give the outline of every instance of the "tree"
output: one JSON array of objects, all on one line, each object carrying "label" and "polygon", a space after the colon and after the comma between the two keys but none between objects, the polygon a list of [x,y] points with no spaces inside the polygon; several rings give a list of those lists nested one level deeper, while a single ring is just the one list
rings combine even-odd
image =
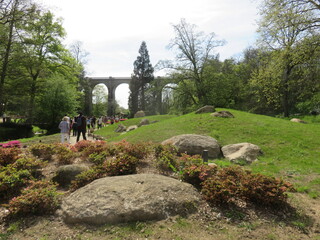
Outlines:
[{"label": "tree", "polygon": [[134,70],[132,76],[132,80],[129,86],[130,91],[129,102],[129,108],[132,116],[134,114],[139,110],[146,110],[146,100],[145,93],[150,83],[154,78],[153,74],[154,70],[150,61],[149,55],[146,43],[143,41],[141,44],[139,51],[140,56],[138,56],[134,63]]},{"label": "tree", "polygon": [[96,85],[93,91],[93,115],[98,117],[106,115],[108,103],[108,95],[107,95],[105,87],[101,85]]},{"label": "tree", "polygon": [[41,95],[39,101],[39,105],[37,113],[37,118],[38,122],[47,123],[48,129],[57,129],[58,124],[61,120],[61,119],[65,114],[69,114],[71,116],[75,116],[78,105],[77,96],[77,91],[74,85],[69,83],[69,80],[63,76],[59,74],[53,74],[51,77],[47,78],[45,83],[46,87]]},{"label": "tree", "polygon": [[[280,103],[284,116],[288,117],[292,109],[294,102],[292,96],[293,93],[292,88],[295,84],[293,76],[293,69],[309,60],[313,56],[304,54],[301,50],[301,47],[305,39],[313,39],[315,32],[313,28],[308,27],[312,16],[309,12],[304,14],[303,9],[295,7],[294,3],[277,0],[265,0],[261,10],[262,18],[259,24],[259,32],[261,36],[261,41],[262,45],[272,52],[270,61],[270,65],[267,64],[265,69],[261,70],[256,76],[255,79],[257,83],[268,82],[271,84],[265,84],[266,89],[262,90],[264,92],[272,93],[273,96],[268,96],[273,98],[273,103],[277,98],[280,99]],[[307,46],[310,48],[309,52],[315,52],[319,45],[318,43]],[[275,87],[272,90],[269,86]]]},{"label": "tree", "polygon": [[[176,50],[177,53],[175,61],[163,61],[159,62],[158,67],[172,70],[171,74],[179,73],[179,78],[177,84],[180,86],[185,86],[191,83],[194,85],[194,92],[185,93],[190,96],[195,104],[200,105],[206,105],[209,101],[209,97],[205,83],[204,71],[207,66],[209,61],[215,58],[213,53],[215,48],[224,44],[225,41],[215,40],[215,34],[211,33],[206,35],[202,32],[196,31],[196,26],[188,23],[183,18],[178,25],[173,25],[175,33],[175,38],[170,41],[169,49]],[[185,89],[190,89],[189,87]]]},{"label": "tree", "polygon": [[28,22],[20,35],[22,44],[21,47],[21,51],[19,56],[19,61],[25,72],[25,76],[26,78],[23,84],[28,86],[29,104],[28,116],[31,121],[34,116],[35,101],[38,91],[43,88],[43,84],[46,76],[48,76],[49,66],[57,63],[61,64],[61,58],[66,50],[63,47],[61,41],[65,34],[64,30],[59,20],[55,21],[52,12],[47,12],[43,13],[37,10],[33,17],[33,21]]},{"label": "tree", "polygon": [[0,52],[1,57],[0,64],[0,115],[2,115],[6,101],[5,83],[8,75],[8,71],[10,67],[10,62],[13,51],[13,46],[15,42],[18,42],[17,31],[30,15],[33,14],[36,8],[36,5],[27,3],[29,1],[17,0],[2,0],[0,3],[0,39],[1,37]]}]

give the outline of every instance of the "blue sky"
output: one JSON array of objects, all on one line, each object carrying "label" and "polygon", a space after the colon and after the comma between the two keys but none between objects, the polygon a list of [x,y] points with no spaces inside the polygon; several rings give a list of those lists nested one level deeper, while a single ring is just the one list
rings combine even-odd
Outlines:
[{"label": "blue sky", "polygon": [[[142,41],[146,42],[153,67],[159,60],[174,59],[174,54],[166,48],[170,41],[174,36],[172,24],[178,24],[181,18],[185,18],[187,22],[198,26],[198,30],[207,33],[215,32],[217,39],[224,39],[227,43],[223,46],[216,49],[216,53],[220,53],[220,59],[233,57],[237,58],[245,48],[255,43],[257,26],[255,22],[259,19],[257,7],[260,0],[164,0],[160,1],[150,0],[65,0],[36,0],[47,8],[54,12],[57,17],[63,18],[63,25],[67,33],[64,44],[68,45],[75,41],[81,41],[85,50],[89,53],[87,60],[86,69],[88,76],[97,77],[129,77],[133,71],[133,63],[137,58],[140,45]],[[128,85],[121,85],[116,92],[116,97],[122,107],[127,105]],[[156,71],[155,76],[160,75]]]}]

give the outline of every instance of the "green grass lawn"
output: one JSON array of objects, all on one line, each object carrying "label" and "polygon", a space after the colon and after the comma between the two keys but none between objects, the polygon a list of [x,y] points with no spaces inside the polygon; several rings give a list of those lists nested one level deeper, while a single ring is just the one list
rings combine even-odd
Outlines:
[{"label": "green grass lawn", "polygon": [[[218,111],[228,110],[236,117],[231,119],[212,117],[208,114],[198,114],[192,113],[180,116],[169,116],[165,115],[146,117],[151,121],[158,120],[159,122],[144,126],[125,134],[116,133],[113,131],[117,128],[117,124],[103,128],[95,133],[106,138],[107,141],[119,141],[124,139],[130,142],[144,142],[149,141],[157,143],[176,135],[183,134],[199,134],[208,135],[218,140],[221,146],[235,143],[248,142],[260,146],[263,151],[264,155],[260,157],[258,162],[253,163],[250,167],[254,172],[260,172],[269,175],[276,176],[280,176],[294,182],[299,186],[301,190],[317,195],[320,190],[320,145],[319,141],[320,131],[319,117],[313,117],[313,122],[307,124],[293,123],[286,119],[282,119],[233,110],[227,109],[217,109]],[[131,119],[122,123],[126,126],[138,124],[141,119]],[[229,164],[222,160],[218,160],[222,164]]]}]

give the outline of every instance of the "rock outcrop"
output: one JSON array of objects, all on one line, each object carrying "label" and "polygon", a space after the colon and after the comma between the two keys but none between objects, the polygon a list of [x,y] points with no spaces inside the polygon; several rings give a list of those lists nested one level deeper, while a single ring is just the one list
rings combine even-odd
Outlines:
[{"label": "rock outcrop", "polygon": [[145,125],[149,125],[150,123],[151,122],[147,119],[142,119],[138,125],[138,127],[144,126]]},{"label": "rock outcrop", "polygon": [[180,215],[184,216],[196,212],[201,198],[199,194],[192,185],[178,181],[178,180],[160,175],[152,174],[137,174],[133,175],[118,176],[99,179],[79,189],[68,196],[63,202],[61,208],[60,213],[64,221],[68,223],[84,223],[97,225],[104,224],[113,224],[134,221],[158,220],[165,219],[170,216]]},{"label": "rock outcrop", "polygon": [[215,112],[210,115],[216,117],[229,118],[234,118],[234,115],[228,111],[218,111],[220,112]]},{"label": "rock outcrop", "polygon": [[215,107],[213,106],[207,105],[203,107],[202,107],[195,112],[197,114],[206,113],[210,113],[215,112]]},{"label": "rock outcrop", "polygon": [[145,116],[145,115],[144,111],[139,111],[135,113],[134,118],[146,117]]},{"label": "rock outcrop", "polygon": [[219,144],[218,144],[217,140],[209,136],[198,135],[194,134],[185,134],[181,135],[175,136],[162,142],[163,145],[167,144],[171,144],[177,147],[178,151],[181,153],[186,153],[190,155],[200,154],[201,155],[203,151],[204,150],[208,150],[208,154],[209,158],[218,158],[220,154],[221,153]]},{"label": "rock outcrop", "polygon": [[122,125],[124,124],[119,124],[117,128],[116,127],[115,132],[122,133],[120,132],[125,132],[127,130],[126,126]]},{"label": "rock outcrop", "polygon": [[128,129],[125,131],[129,132],[134,130],[138,128],[138,126],[137,125],[133,125],[126,128]]},{"label": "rock outcrop", "polygon": [[248,163],[252,163],[252,162],[257,160],[258,156],[262,155],[262,151],[260,147],[256,145],[249,143],[239,143],[237,144],[232,144],[224,146],[223,146],[221,150],[225,158],[226,158],[233,162],[237,162],[243,160],[247,162]]},{"label": "rock outcrop", "polygon": [[291,122],[302,123],[306,124],[307,122],[297,118],[294,118],[290,120]]}]

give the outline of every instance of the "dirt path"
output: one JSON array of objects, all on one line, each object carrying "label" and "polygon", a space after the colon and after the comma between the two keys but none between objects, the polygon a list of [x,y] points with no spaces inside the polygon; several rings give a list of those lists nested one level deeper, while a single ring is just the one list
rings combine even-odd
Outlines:
[{"label": "dirt path", "polygon": [[[70,144],[74,145],[76,142],[77,137],[75,136],[70,136]],[[87,140],[93,141],[95,140],[91,137],[93,136],[90,136],[86,135]],[[83,140],[82,136],[81,134],[80,139],[79,141]]]}]

